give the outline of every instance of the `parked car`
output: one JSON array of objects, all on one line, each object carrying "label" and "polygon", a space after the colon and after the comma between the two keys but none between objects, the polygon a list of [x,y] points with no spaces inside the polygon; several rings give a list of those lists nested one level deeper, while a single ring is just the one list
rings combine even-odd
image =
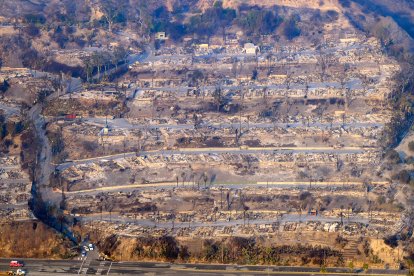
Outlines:
[{"label": "parked car", "polygon": [[88,246],[91,252],[92,250],[93,252],[94,248],[93,244],[91,244],[91,242]]},{"label": "parked car", "polygon": [[24,265],[22,262],[13,260],[13,261],[10,262],[9,266],[12,267],[23,267]]}]

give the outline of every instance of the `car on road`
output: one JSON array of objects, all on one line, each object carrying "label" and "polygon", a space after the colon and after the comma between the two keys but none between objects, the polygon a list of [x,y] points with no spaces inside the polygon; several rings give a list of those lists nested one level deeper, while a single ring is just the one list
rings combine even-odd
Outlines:
[{"label": "car on road", "polygon": [[[16,272],[12,271],[8,271],[7,273],[8,276],[17,276],[26,275],[26,271],[21,269],[17,269],[17,271]],[[0,275],[3,275],[4,274],[1,274],[1,271],[0,274]],[[5,275],[6,275],[5,273],[4,276]]]},{"label": "car on road", "polygon": [[85,257],[87,253],[85,252],[87,251],[82,250],[81,255],[83,257]]},{"label": "car on road", "polygon": [[19,269],[16,271],[16,275],[26,275],[26,271],[21,269]]},{"label": "car on road", "polygon": [[90,250],[88,246],[84,245],[83,247],[84,251],[89,252]]},{"label": "car on road", "polygon": [[91,242],[88,246],[90,251],[93,251],[94,249],[93,243],[92,245]]},{"label": "car on road", "polygon": [[23,267],[24,265],[23,263],[19,261],[14,260],[10,262],[9,265],[11,267]]}]

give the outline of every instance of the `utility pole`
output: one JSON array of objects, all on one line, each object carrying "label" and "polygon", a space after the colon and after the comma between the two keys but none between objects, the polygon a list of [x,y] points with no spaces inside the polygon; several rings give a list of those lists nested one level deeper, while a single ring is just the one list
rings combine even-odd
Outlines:
[{"label": "utility pole", "polygon": [[125,156],[126,152],[125,154],[126,148],[126,136],[124,136],[123,147],[123,153],[124,151],[123,156],[125,160]]},{"label": "utility pole", "polygon": [[241,86],[241,98],[239,110],[239,116],[240,114],[239,122],[240,126],[239,127],[239,136],[243,135],[242,134],[242,113],[244,97],[244,88],[245,87]]},{"label": "utility pole", "polygon": [[230,192],[228,191],[226,196],[227,202],[227,209],[230,210]]},{"label": "utility pole", "polygon": [[223,189],[224,188],[220,187],[221,197],[220,203],[221,209],[222,211],[223,207]]}]

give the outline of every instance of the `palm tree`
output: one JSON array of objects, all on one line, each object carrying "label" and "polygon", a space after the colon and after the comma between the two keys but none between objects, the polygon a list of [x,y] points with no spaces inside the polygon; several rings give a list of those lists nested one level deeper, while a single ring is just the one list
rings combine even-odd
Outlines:
[{"label": "palm tree", "polygon": [[226,195],[227,205],[227,209],[230,210],[230,195],[229,190]]},{"label": "palm tree", "polygon": [[60,226],[60,232],[64,231],[63,230],[63,224],[66,223],[66,219],[63,213],[59,213],[57,217],[57,220]]},{"label": "palm tree", "polygon": [[208,176],[206,172],[204,172],[203,175],[202,175],[205,186],[206,189],[206,184],[208,180]]},{"label": "palm tree", "polygon": [[220,105],[222,104],[224,98],[223,95],[222,90],[220,86],[217,86],[214,91],[213,94],[214,101],[217,107],[217,111],[218,113],[220,109]]},{"label": "palm tree", "polygon": [[184,172],[181,173],[182,181],[182,182],[183,187],[185,183],[186,173]]},{"label": "palm tree", "polygon": [[266,56],[266,57],[268,64],[268,75],[270,75],[271,62],[273,57],[273,55],[270,51]]},{"label": "palm tree", "polygon": [[92,58],[88,57],[84,59],[85,69],[86,74],[87,82],[90,82],[90,79],[93,72],[93,63]]},{"label": "palm tree", "polygon": [[218,211],[218,207],[214,207],[213,211],[214,213],[214,219],[213,219],[215,223],[217,221],[217,217],[216,216]]},{"label": "palm tree", "polygon": [[289,91],[291,86],[292,80],[293,75],[292,72],[287,72],[285,82],[287,91],[288,89]]},{"label": "palm tree", "polygon": [[243,209],[243,224],[245,227],[245,223],[246,213],[249,209],[249,207],[248,206],[244,206]]},{"label": "palm tree", "polygon": [[113,202],[106,202],[105,204],[105,208],[108,212],[109,210],[110,218],[110,222],[112,222],[112,212],[114,208]]}]

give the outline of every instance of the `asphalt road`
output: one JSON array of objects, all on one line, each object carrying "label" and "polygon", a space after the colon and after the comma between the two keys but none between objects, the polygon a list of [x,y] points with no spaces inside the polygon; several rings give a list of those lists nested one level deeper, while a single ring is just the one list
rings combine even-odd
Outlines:
[{"label": "asphalt road", "polygon": [[[119,262],[101,261],[94,259],[86,258],[86,261],[78,260],[49,260],[27,259],[22,260],[25,264],[24,269],[28,271],[28,275],[40,276],[55,275],[61,276],[66,275],[123,275],[127,276],[132,275],[298,275],[302,276],[319,274],[320,268],[290,267],[262,266],[215,265],[207,264],[174,264],[170,263],[140,262]],[[369,270],[367,274],[376,275],[406,275],[407,271],[376,269],[374,270]],[[350,275],[361,275],[357,273],[350,274],[348,268],[327,268],[328,272],[322,275],[339,275],[343,274]],[[10,270],[8,266],[10,259],[0,259],[0,271],[6,271]],[[360,270],[361,274],[367,275],[364,273]]]},{"label": "asphalt road", "polygon": [[[150,47],[146,47],[146,48],[142,53],[138,54],[133,54],[129,55],[127,59],[127,63],[111,69],[107,70],[106,75],[110,75],[121,67],[124,66],[128,66],[136,62],[143,62],[152,57],[152,50]],[[96,80],[101,78],[105,75],[101,72],[100,74],[97,73],[91,78]]]},{"label": "asphalt road", "polygon": [[31,183],[30,179],[26,178],[18,178],[16,179],[11,178],[7,179],[0,179],[0,183],[5,184],[22,183]]}]

